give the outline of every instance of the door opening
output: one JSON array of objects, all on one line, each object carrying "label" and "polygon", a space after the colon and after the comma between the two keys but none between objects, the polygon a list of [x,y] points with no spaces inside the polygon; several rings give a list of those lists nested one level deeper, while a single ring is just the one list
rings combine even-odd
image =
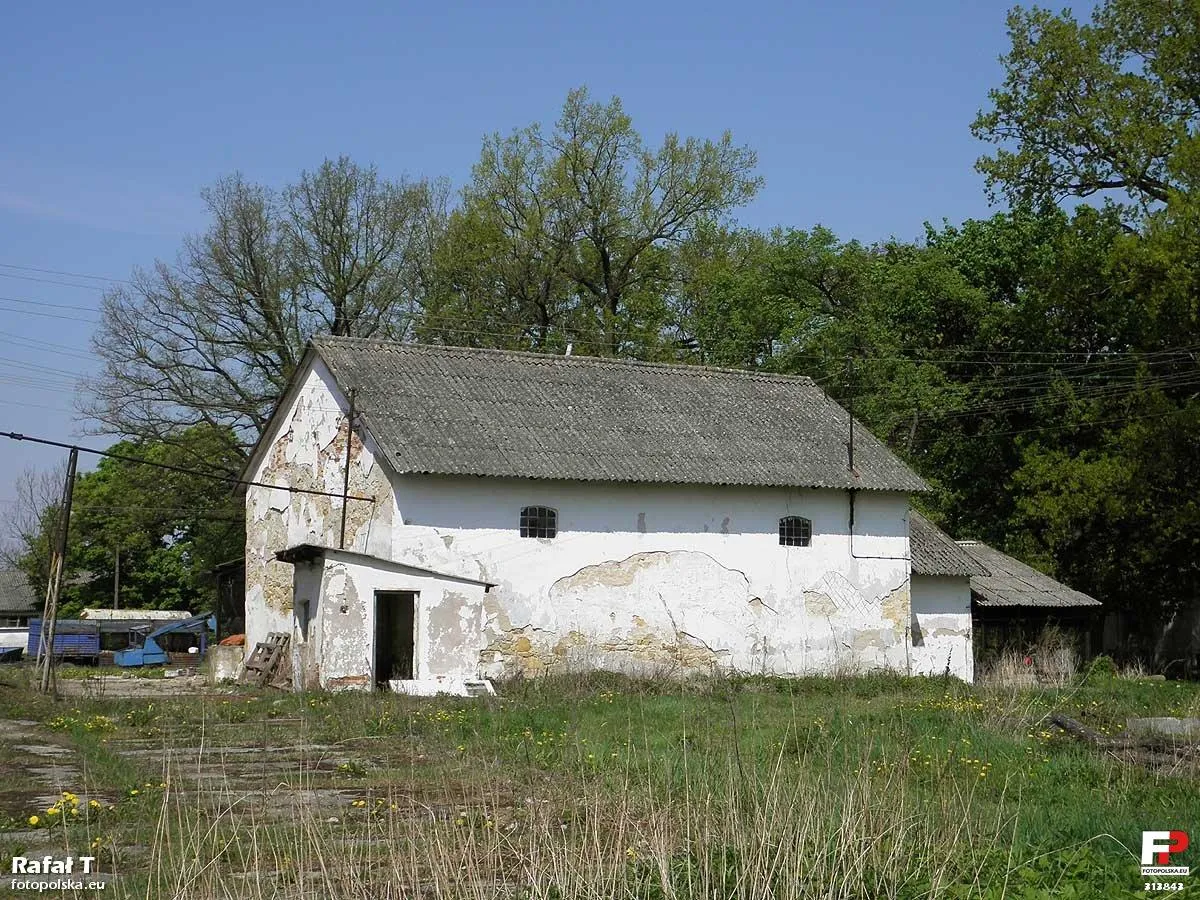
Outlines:
[{"label": "door opening", "polygon": [[415,628],[416,592],[378,591],[375,595],[375,643],[374,676],[377,684],[382,685],[392,679],[410,680],[415,678]]}]

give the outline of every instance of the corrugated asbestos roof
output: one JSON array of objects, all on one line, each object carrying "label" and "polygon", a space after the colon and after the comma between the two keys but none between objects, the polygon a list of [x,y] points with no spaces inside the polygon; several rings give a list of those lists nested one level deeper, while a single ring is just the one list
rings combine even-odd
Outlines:
[{"label": "corrugated asbestos roof", "polygon": [[42,610],[42,605],[35,595],[26,575],[17,569],[0,570],[0,614],[19,615],[38,615]]},{"label": "corrugated asbestos roof", "polygon": [[856,422],[854,455],[857,478],[848,469],[849,416],[808,378],[672,365],[326,337],[312,341],[344,392],[354,388],[363,421],[399,472],[587,481],[819,487],[907,491],[927,491],[924,481]]},{"label": "corrugated asbestos roof", "polygon": [[974,602],[981,607],[1089,607],[1102,605],[1100,601],[1065,585],[1018,560],[982,543],[962,540],[958,545],[990,573],[985,576],[973,576],[970,581]]},{"label": "corrugated asbestos roof", "polygon": [[910,552],[912,573],[916,575],[959,576],[965,577],[989,574],[988,570],[973,558],[951,538],[916,510],[910,510]]}]

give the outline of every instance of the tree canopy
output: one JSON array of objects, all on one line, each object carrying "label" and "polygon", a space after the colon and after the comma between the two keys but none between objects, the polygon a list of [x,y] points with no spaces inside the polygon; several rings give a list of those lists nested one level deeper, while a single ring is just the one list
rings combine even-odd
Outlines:
[{"label": "tree canopy", "polygon": [[[69,616],[89,607],[111,608],[116,601],[122,608],[187,609],[196,612],[211,608],[216,596],[208,572],[218,564],[241,555],[244,542],[244,513],[229,481],[141,464],[136,460],[189,469],[197,458],[209,459],[216,471],[234,461],[231,438],[203,424],[182,432],[173,443],[122,441],[108,451],[127,459],[103,457],[95,469],[77,476],[60,604],[62,614]],[[44,593],[49,569],[49,552],[59,514],[57,501],[44,507],[40,516],[23,538],[26,551],[20,562],[37,591]]]},{"label": "tree canopy", "polygon": [[715,141],[667,135],[656,149],[649,148],[616,97],[607,103],[593,102],[584,88],[570,92],[558,121],[549,134],[537,123],[507,136],[488,136],[458,208],[450,219],[437,293],[429,298],[422,321],[422,337],[460,344],[490,344],[537,349],[562,348],[569,339],[591,354],[653,355],[669,322],[664,300],[676,282],[672,250],[704,225],[723,220],[729,212],[752,199],[761,185],[753,150],[735,145],[728,131]]},{"label": "tree canopy", "polygon": [[1114,194],[1140,212],[1194,192],[1200,172],[1200,6],[1197,0],[1109,0],[1097,6],[1089,23],[1080,23],[1069,10],[1057,14],[1041,8],[1014,8],[1007,17],[1011,48],[1002,59],[1006,74],[1004,84],[990,92],[991,108],[981,112],[971,127],[975,136],[998,145],[996,152],[977,162],[991,190],[1014,203],[1058,202],[1064,198]]}]

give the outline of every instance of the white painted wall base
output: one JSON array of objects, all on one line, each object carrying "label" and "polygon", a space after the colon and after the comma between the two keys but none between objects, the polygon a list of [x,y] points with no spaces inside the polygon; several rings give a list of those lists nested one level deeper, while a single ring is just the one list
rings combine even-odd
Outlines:
[{"label": "white painted wall base", "polygon": [[395,693],[426,697],[441,695],[448,695],[465,697],[486,696],[495,696],[494,686],[489,679],[470,679],[446,676],[426,679],[410,680],[392,680],[388,682],[388,688]]},{"label": "white painted wall base", "polygon": [[973,651],[970,583],[968,577],[913,575],[911,581],[912,624],[912,674],[933,676],[949,674],[969,683],[973,682]]}]

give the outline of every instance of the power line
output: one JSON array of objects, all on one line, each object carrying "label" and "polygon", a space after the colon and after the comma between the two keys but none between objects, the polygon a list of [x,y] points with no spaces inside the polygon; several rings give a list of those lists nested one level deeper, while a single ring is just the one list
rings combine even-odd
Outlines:
[{"label": "power line", "polygon": [[376,498],[252,481],[244,480],[211,472],[142,459],[137,457],[105,451],[17,433],[0,431],[0,437],[4,437],[17,441],[23,441],[111,458],[121,461],[197,476],[223,482],[235,486],[252,486],[308,495],[323,496],[375,503]]},{"label": "power line", "polygon": [[0,357],[0,365],[7,365],[15,367],[47,372],[56,375],[65,375],[74,378],[88,377],[88,373],[79,372],[71,370],[59,369],[57,368],[5,357]]},{"label": "power line", "polygon": [[105,289],[98,285],[80,284],[53,279],[42,278],[34,276],[24,275],[7,272],[0,272],[0,278],[7,278],[49,284],[65,286],[92,291],[101,291]]},{"label": "power line", "polygon": [[101,281],[129,284],[133,282],[123,279],[105,276],[34,267],[7,263],[0,263],[0,268],[8,268],[23,271],[37,272],[43,274],[50,274],[68,277],[89,279]]},{"label": "power line", "polygon": [[97,358],[94,354],[87,353],[83,348],[59,344],[25,336],[17,333],[0,330],[0,337],[6,338],[12,342],[25,345],[37,350],[51,350],[60,355],[71,356],[91,362],[95,362]]},{"label": "power line", "polygon": [[989,432],[979,437],[990,437],[1011,436],[1062,430],[1064,429],[1083,428],[1112,424],[1125,424],[1140,421],[1148,421],[1171,417],[1177,414],[1178,410],[1151,415],[1132,415],[1091,422],[1065,423],[1031,428],[997,432]]},{"label": "power line", "polygon": [[27,407],[44,411],[48,410],[73,414],[78,410],[55,406],[49,406],[45,404],[20,401],[0,398],[0,405]]},{"label": "power line", "polygon": [[[45,318],[50,318],[60,320],[84,322],[91,324],[98,324],[100,320],[97,318],[88,318],[58,313],[53,313],[43,312],[39,310],[31,310],[20,308],[6,307],[0,306],[0,311],[15,313],[27,316],[35,316]],[[0,301],[7,301],[8,298],[0,297]]]},{"label": "power line", "polygon": [[75,310],[94,312],[101,312],[96,306],[92,305],[64,304],[32,299],[26,299],[4,296],[0,296],[0,300],[7,302],[40,307],[45,307],[58,309]]}]

